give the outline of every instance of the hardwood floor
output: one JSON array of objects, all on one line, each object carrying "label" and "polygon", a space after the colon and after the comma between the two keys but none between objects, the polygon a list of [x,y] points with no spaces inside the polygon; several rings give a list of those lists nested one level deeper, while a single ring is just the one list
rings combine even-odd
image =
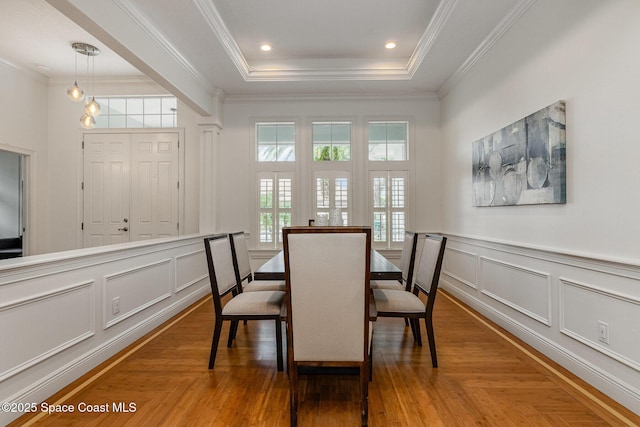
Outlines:
[{"label": "hardwood floor", "polygon": [[[375,323],[373,380],[370,384],[369,425],[374,426],[598,426],[640,425],[640,418],[611,400],[518,340],[485,320],[442,291],[435,306],[434,317],[439,367],[432,369],[426,337],[422,348],[415,346],[409,328],[404,326],[402,319],[380,319]],[[276,370],[275,334],[272,321],[255,321],[239,326],[236,343],[229,350],[222,338],[214,371],[207,368],[213,325],[213,310],[210,298],[202,301],[47,400],[49,404],[74,405],[75,412],[24,416],[10,425],[88,426],[285,426],[289,424],[287,374]],[[300,426],[332,426],[359,425],[358,376],[336,375],[301,375],[301,399],[299,420]],[[81,404],[106,405],[110,412],[95,413],[80,412]],[[131,411],[115,413],[114,405]],[[224,322],[223,338],[228,331],[228,322]]]}]

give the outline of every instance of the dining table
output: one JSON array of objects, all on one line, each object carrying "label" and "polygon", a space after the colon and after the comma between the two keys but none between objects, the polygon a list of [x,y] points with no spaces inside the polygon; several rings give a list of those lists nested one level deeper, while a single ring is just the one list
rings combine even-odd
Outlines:
[{"label": "dining table", "polygon": [[[376,250],[372,248],[370,262],[370,276],[371,280],[401,280],[403,271]],[[284,251],[280,251],[274,256],[254,271],[254,280],[285,280],[285,274]]]}]

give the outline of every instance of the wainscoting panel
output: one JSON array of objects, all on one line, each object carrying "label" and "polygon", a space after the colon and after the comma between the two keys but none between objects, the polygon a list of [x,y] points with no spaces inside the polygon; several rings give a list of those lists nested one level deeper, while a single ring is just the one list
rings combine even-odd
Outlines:
[{"label": "wainscoting panel", "polygon": [[[41,402],[84,374],[210,293],[209,283],[203,276],[207,269],[202,243],[204,235],[192,235],[77,250],[29,257],[10,263],[0,263],[0,402]],[[5,425],[22,414],[4,413],[0,411],[0,425]],[[114,314],[114,297],[119,297],[119,313]]]},{"label": "wainscoting panel", "polygon": [[544,324],[550,326],[550,291],[551,283],[549,273],[540,272],[522,266],[496,260],[490,258],[480,257],[480,284],[482,293]]},{"label": "wainscoting panel", "polygon": [[[440,287],[583,379],[636,413],[640,415],[640,263],[632,263],[544,249],[457,235],[445,234],[448,238]],[[478,257],[478,278],[474,287],[472,263],[473,255]]]},{"label": "wainscoting panel", "polygon": [[444,259],[443,266],[444,274],[448,275],[467,286],[474,289],[478,288],[477,268],[478,262],[478,258],[477,254],[454,248],[451,248],[446,251],[447,255]]},{"label": "wainscoting panel", "polygon": [[192,252],[176,257],[176,276],[175,283],[176,287],[174,291],[177,293],[201,281],[208,279],[208,271],[206,263],[206,255],[204,249]]},{"label": "wainscoting panel", "polygon": [[[0,339],[3,343],[0,347],[0,382],[94,335],[94,281],[87,281],[21,300],[0,304]],[[28,334],[25,328],[18,328],[14,325],[29,325]]]},{"label": "wainscoting panel", "polygon": [[[631,296],[623,295],[600,288],[590,284],[580,283],[567,278],[560,278],[560,328],[561,332],[607,355],[640,372],[640,324],[628,320],[634,318],[640,310],[640,300]],[[635,340],[626,339],[635,335]]]},{"label": "wainscoting panel", "polygon": [[[104,310],[104,329],[108,328],[171,296],[171,292],[174,287],[174,278],[171,259],[164,259],[159,261],[109,275],[104,277]],[[116,305],[120,306],[116,310]]]}]

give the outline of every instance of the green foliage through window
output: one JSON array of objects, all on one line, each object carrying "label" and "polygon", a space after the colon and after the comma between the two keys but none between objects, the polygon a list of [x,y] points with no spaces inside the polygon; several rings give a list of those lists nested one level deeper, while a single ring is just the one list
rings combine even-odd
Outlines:
[{"label": "green foliage through window", "polygon": [[313,161],[347,161],[351,160],[351,122],[317,122],[312,124],[313,156]]}]

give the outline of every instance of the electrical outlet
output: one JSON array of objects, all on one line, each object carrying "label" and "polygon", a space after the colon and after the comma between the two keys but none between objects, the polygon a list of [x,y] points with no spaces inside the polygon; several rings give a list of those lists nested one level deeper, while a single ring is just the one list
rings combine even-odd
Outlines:
[{"label": "electrical outlet", "polygon": [[599,320],[598,325],[598,340],[604,343],[609,344],[609,327],[608,323]]},{"label": "electrical outlet", "polygon": [[112,301],[112,314],[115,315],[119,313],[120,311],[120,301],[119,297],[114,297]]}]

